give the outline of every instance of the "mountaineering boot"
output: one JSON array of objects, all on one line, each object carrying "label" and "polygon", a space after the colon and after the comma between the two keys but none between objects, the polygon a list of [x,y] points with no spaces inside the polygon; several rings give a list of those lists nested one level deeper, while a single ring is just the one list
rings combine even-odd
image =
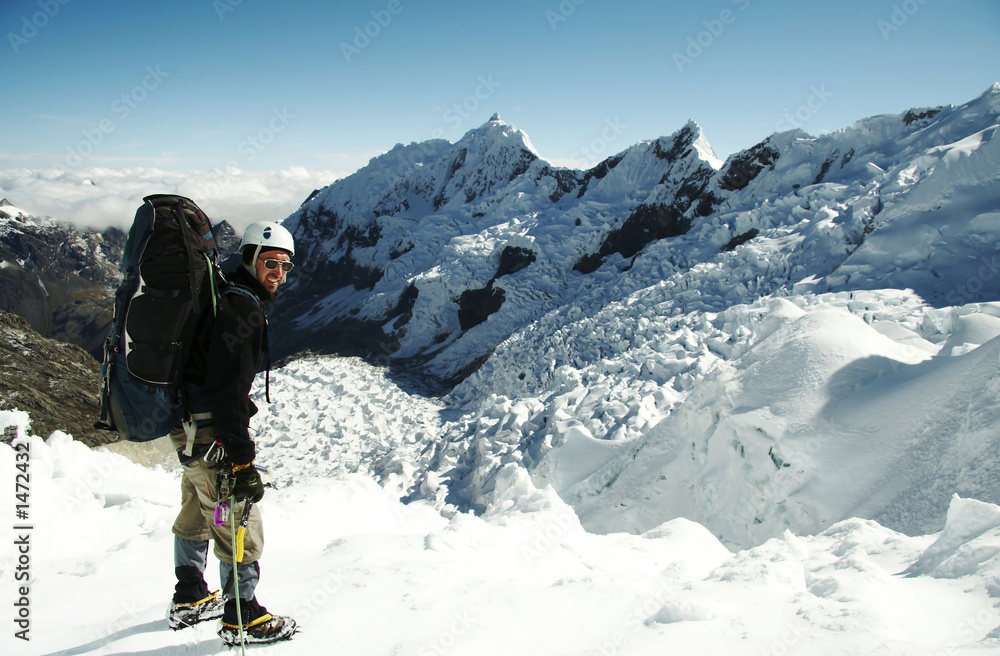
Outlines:
[{"label": "mountaineering boot", "polygon": [[[297,630],[296,622],[290,618],[272,615],[253,598],[249,600],[241,600],[241,608],[243,619],[243,629],[246,644],[264,644],[290,639]],[[218,633],[225,643],[231,646],[240,645],[240,629],[237,622],[236,603],[234,598],[226,602],[224,615],[221,622],[222,626]]]},{"label": "mountaineering boot", "polygon": [[185,628],[204,621],[220,618],[224,615],[225,603],[216,590],[201,600],[191,602],[179,602],[173,601],[168,611],[167,619],[169,627],[176,630]]},{"label": "mountaineering boot", "polygon": [[[276,642],[289,639],[293,636],[297,629],[295,621],[290,618],[281,617],[266,613],[244,626],[245,644],[263,644]],[[231,646],[236,646],[240,644],[239,626],[222,621],[222,627],[218,633],[225,643]]]}]

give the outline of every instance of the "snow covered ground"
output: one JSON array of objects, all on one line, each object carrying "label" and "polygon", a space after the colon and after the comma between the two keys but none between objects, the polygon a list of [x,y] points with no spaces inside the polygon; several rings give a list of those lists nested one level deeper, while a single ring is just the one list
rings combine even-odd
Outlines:
[{"label": "snow covered ground", "polygon": [[[537,486],[525,468],[510,462],[500,468],[477,515],[448,506],[433,472],[415,472],[428,447],[466,424],[454,407],[405,391],[379,370],[355,360],[329,358],[294,362],[272,377],[273,402],[253,421],[269,476],[276,484],[261,504],[267,538],[258,597],[271,611],[296,617],[303,631],[291,642],[253,650],[266,653],[453,654],[983,654],[1000,652],[1000,507],[972,499],[952,498],[943,532],[911,537],[862,518],[839,521],[813,535],[786,531],[749,549],[728,549],[705,526],[678,516],[639,532],[589,533],[553,486]],[[179,504],[179,471],[144,467],[108,450],[92,451],[58,432],[47,439],[21,437],[30,458],[30,522],[13,522],[16,450],[0,446],[0,469],[9,483],[0,508],[6,526],[31,525],[31,531],[13,530],[0,546],[0,579],[5,582],[4,654],[229,654],[211,623],[179,632],[168,630],[163,616],[172,590],[172,523]],[[30,543],[30,643],[15,638],[17,540],[27,535]],[[811,322],[802,320],[803,309],[782,304],[770,329],[787,347],[809,339]],[[581,456],[554,465],[542,479],[564,486],[587,469],[586,451],[596,440],[566,429]],[[793,377],[776,377],[785,386],[731,392],[781,398],[806,412],[810,405]],[[826,484],[872,469],[837,471],[825,446],[808,452]],[[821,315],[849,343],[852,330],[874,330],[846,313],[828,308]],[[856,355],[831,349],[805,351],[820,361],[806,373],[830,369]],[[769,363],[766,349],[732,383],[763,374],[762,369],[800,364],[780,359]],[[929,366],[913,336],[892,348],[913,367]],[[920,377],[896,371],[883,386],[886,394],[906,395]],[[841,495],[809,497],[831,516],[852,505]],[[0,423],[31,435],[27,414],[4,411]],[[995,341],[951,361],[982,355],[995,369],[1000,342]],[[399,498],[417,479],[427,488],[421,499],[405,504]],[[931,372],[944,384],[948,367],[942,364]],[[732,419],[734,434],[754,421]],[[780,457],[799,462],[801,456],[789,447]],[[635,480],[644,480],[646,468],[639,463]],[[872,398],[870,411],[877,416],[880,399]],[[213,560],[208,582],[218,584]],[[903,410],[881,420],[904,418]]]}]

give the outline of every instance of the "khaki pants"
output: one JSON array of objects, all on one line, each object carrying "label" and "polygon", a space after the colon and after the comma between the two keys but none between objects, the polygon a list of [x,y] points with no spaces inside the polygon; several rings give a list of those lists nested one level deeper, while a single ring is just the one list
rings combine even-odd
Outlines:
[{"label": "khaki pants", "polygon": [[[230,520],[220,527],[215,525],[216,491],[217,470],[206,463],[202,457],[182,466],[183,472],[181,487],[181,509],[173,525],[173,533],[182,539],[196,541],[214,540],[214,552],[219,561],[232,564],[233,560],[231,522],[239,522],[245,503],[238,501],[231,510]],[[258,508],[255,504],[251,510],[244,538],[244,554],[241,565],[252,563],[259,559],[264,545],[262,522]],[[210,425],[197,429],[195,444],[208,444],[214,441],[214,427]],[[184,449],[186,442],[186,436],[181,428],[177,428],[169,435],[176,449]]]}]

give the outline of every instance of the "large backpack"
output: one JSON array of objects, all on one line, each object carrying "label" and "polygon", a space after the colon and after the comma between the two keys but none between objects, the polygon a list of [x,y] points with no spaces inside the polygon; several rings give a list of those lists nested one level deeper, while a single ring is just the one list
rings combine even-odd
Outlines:
[{"label": "large backpack", "polygon": [[126,241],[120,268],[124,278],[116,293],[111,330],[106,342],[101,370],[101,417],[96,427],[117,431],[131,441],[147,441],[166,435],[186,418],[183,390],[183,371],[199,320],[204,312],[214,312],[218,291],[219,274],[211,221],[191,199],[174,195],[150,195],[137,211]]}]

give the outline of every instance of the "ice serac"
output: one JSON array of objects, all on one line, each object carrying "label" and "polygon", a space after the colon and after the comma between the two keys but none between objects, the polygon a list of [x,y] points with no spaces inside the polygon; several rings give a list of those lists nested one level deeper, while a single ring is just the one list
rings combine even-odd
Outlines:
[{"label": "ice serac", "polygon": [[449,384],[449,401],[464,414],[418,456],[406,494],[464,510],[484,511],[510,467],[522,467],[540,489],[549,486],[574,508],[588,530],[643,532],[679,515],[704,524],[729,545],[749,546],[791,529],[813,533],[852,515],[875,519],[897,531],[922,532],[940,529],[952,493],[1000,503],[994,460],[981,455],[996,452],[996,386],[988,376],[995,368],[1000,323],[995,290],[1000,275],[999,86],[968,103],[870,117],[820,137],[798,130],[775,133],[719,164],[698,125],[690,122],[670,136],[639,142],[584,171],[555,167],[538,157],[525,135],[497,118],[452,144],[442,140],[398,146],[357,173],[313,195],[288,222],[305,254],[278,311],[275,347],[353,354],[410,366]]},{"label": "ice serac", "polygon": [[[457,370],[476,353],[491,355],[450,392],[467,416],[425,454],[413,494],[432,494],[462,509],[482,510],[506,466],[525,467],[538,487],[550,485],[576,510],[588,530],[641,532],[679,515],[703,523],[730,545],[756,545],[788,528],[812,533],[850,516],[867,517],[910,534],[940,529],[952,493],[997,503],[996,454],[996,385],[986,379],[996,360],[996,280],[1000,279],[1000,202],[995,134],[1000,118],[995,86],[970,103],[871,117],[819,138],[798,130],[774,134],[715,167],[682,129],[670,137],[637,144],[585,172],[561,170],[544,202],[519,178],[520,205],[502,217],[486,213],[484,233],[452,232],[434,263],[410,277],[407,330],[448,315],[431,312],[470,290],[501,289],[505,301],[481,323],[442,341],[426,365]],[[503,250],[517,246],[537,258],[514,273],[498,276]],[[572,268],[586,256],[595,259],[588,273]]]}]

